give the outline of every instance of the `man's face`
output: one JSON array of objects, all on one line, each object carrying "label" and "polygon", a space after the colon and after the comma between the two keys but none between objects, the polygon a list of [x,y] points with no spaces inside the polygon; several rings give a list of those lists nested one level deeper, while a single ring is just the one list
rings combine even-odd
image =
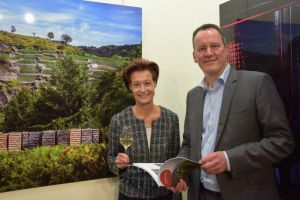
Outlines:
[{"label": "man's face", "polygon": [[216,30],[212,28],[204,30],[200,31],[196,34],[196,35],[194,39],[194,47],[193,56],[194,60],[200,67],[205,75],[206,76],[216,77],[220,76],[226,67],[227,65],[227,50],[222,40],[220,33]]}]

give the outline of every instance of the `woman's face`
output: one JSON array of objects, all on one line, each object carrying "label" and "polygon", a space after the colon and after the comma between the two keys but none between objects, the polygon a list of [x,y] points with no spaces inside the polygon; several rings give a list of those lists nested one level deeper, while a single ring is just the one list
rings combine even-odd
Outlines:
[{"label": "woman's face", "polygon": [[155,93],[156,82],[153,81],[153,78],[151,72],[148,70],[144,70],[142,71],[136,71],[132,73],[130,78],[131,80],[129,87],[132,93],[134,98],[137,105],[141,105],[152,104]]}]

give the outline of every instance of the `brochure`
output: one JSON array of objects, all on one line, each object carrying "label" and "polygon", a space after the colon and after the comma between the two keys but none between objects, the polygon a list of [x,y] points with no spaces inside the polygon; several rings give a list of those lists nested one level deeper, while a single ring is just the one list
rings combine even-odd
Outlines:
[{"label": "brochure", "polygon": [[133,166],[136,167],[140,168],[146,171],[150,174],[157,184],[159,186],[169,186],[167,187],[175,186],[179,181],[181,178],[185,179],[188,174],[191,170],[196,169],[200,167],[200,164],[196,161],[181,157],[176,157],[168,160],[163,163],[133,163]]}]

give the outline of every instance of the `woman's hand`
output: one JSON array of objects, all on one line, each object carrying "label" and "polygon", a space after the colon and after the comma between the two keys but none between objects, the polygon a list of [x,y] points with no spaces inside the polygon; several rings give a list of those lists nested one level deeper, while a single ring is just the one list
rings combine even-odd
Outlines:
[{"label": "woman's hand", "polygon": [[117,157],[116,158],[116,164],[119,169],[123,169],[127,167],[129,163],[129,158],[127,154],[123,153],[118,153]]},{"label": "woman's hand", "polygon": [[180,180],[175,187],[167,187],[167,189],[172,191],[174,193],[185,191],[188,187],[186,183],[183,179],[180,179]]}]

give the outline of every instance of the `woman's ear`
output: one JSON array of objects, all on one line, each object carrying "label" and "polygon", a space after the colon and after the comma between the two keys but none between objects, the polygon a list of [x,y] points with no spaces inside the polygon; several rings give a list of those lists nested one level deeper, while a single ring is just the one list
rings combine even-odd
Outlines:
[{"label": "woman's ear", "polygon": [[130,92],[132,93],[131,83],[130,85],[129,83],[128,87]]}]

